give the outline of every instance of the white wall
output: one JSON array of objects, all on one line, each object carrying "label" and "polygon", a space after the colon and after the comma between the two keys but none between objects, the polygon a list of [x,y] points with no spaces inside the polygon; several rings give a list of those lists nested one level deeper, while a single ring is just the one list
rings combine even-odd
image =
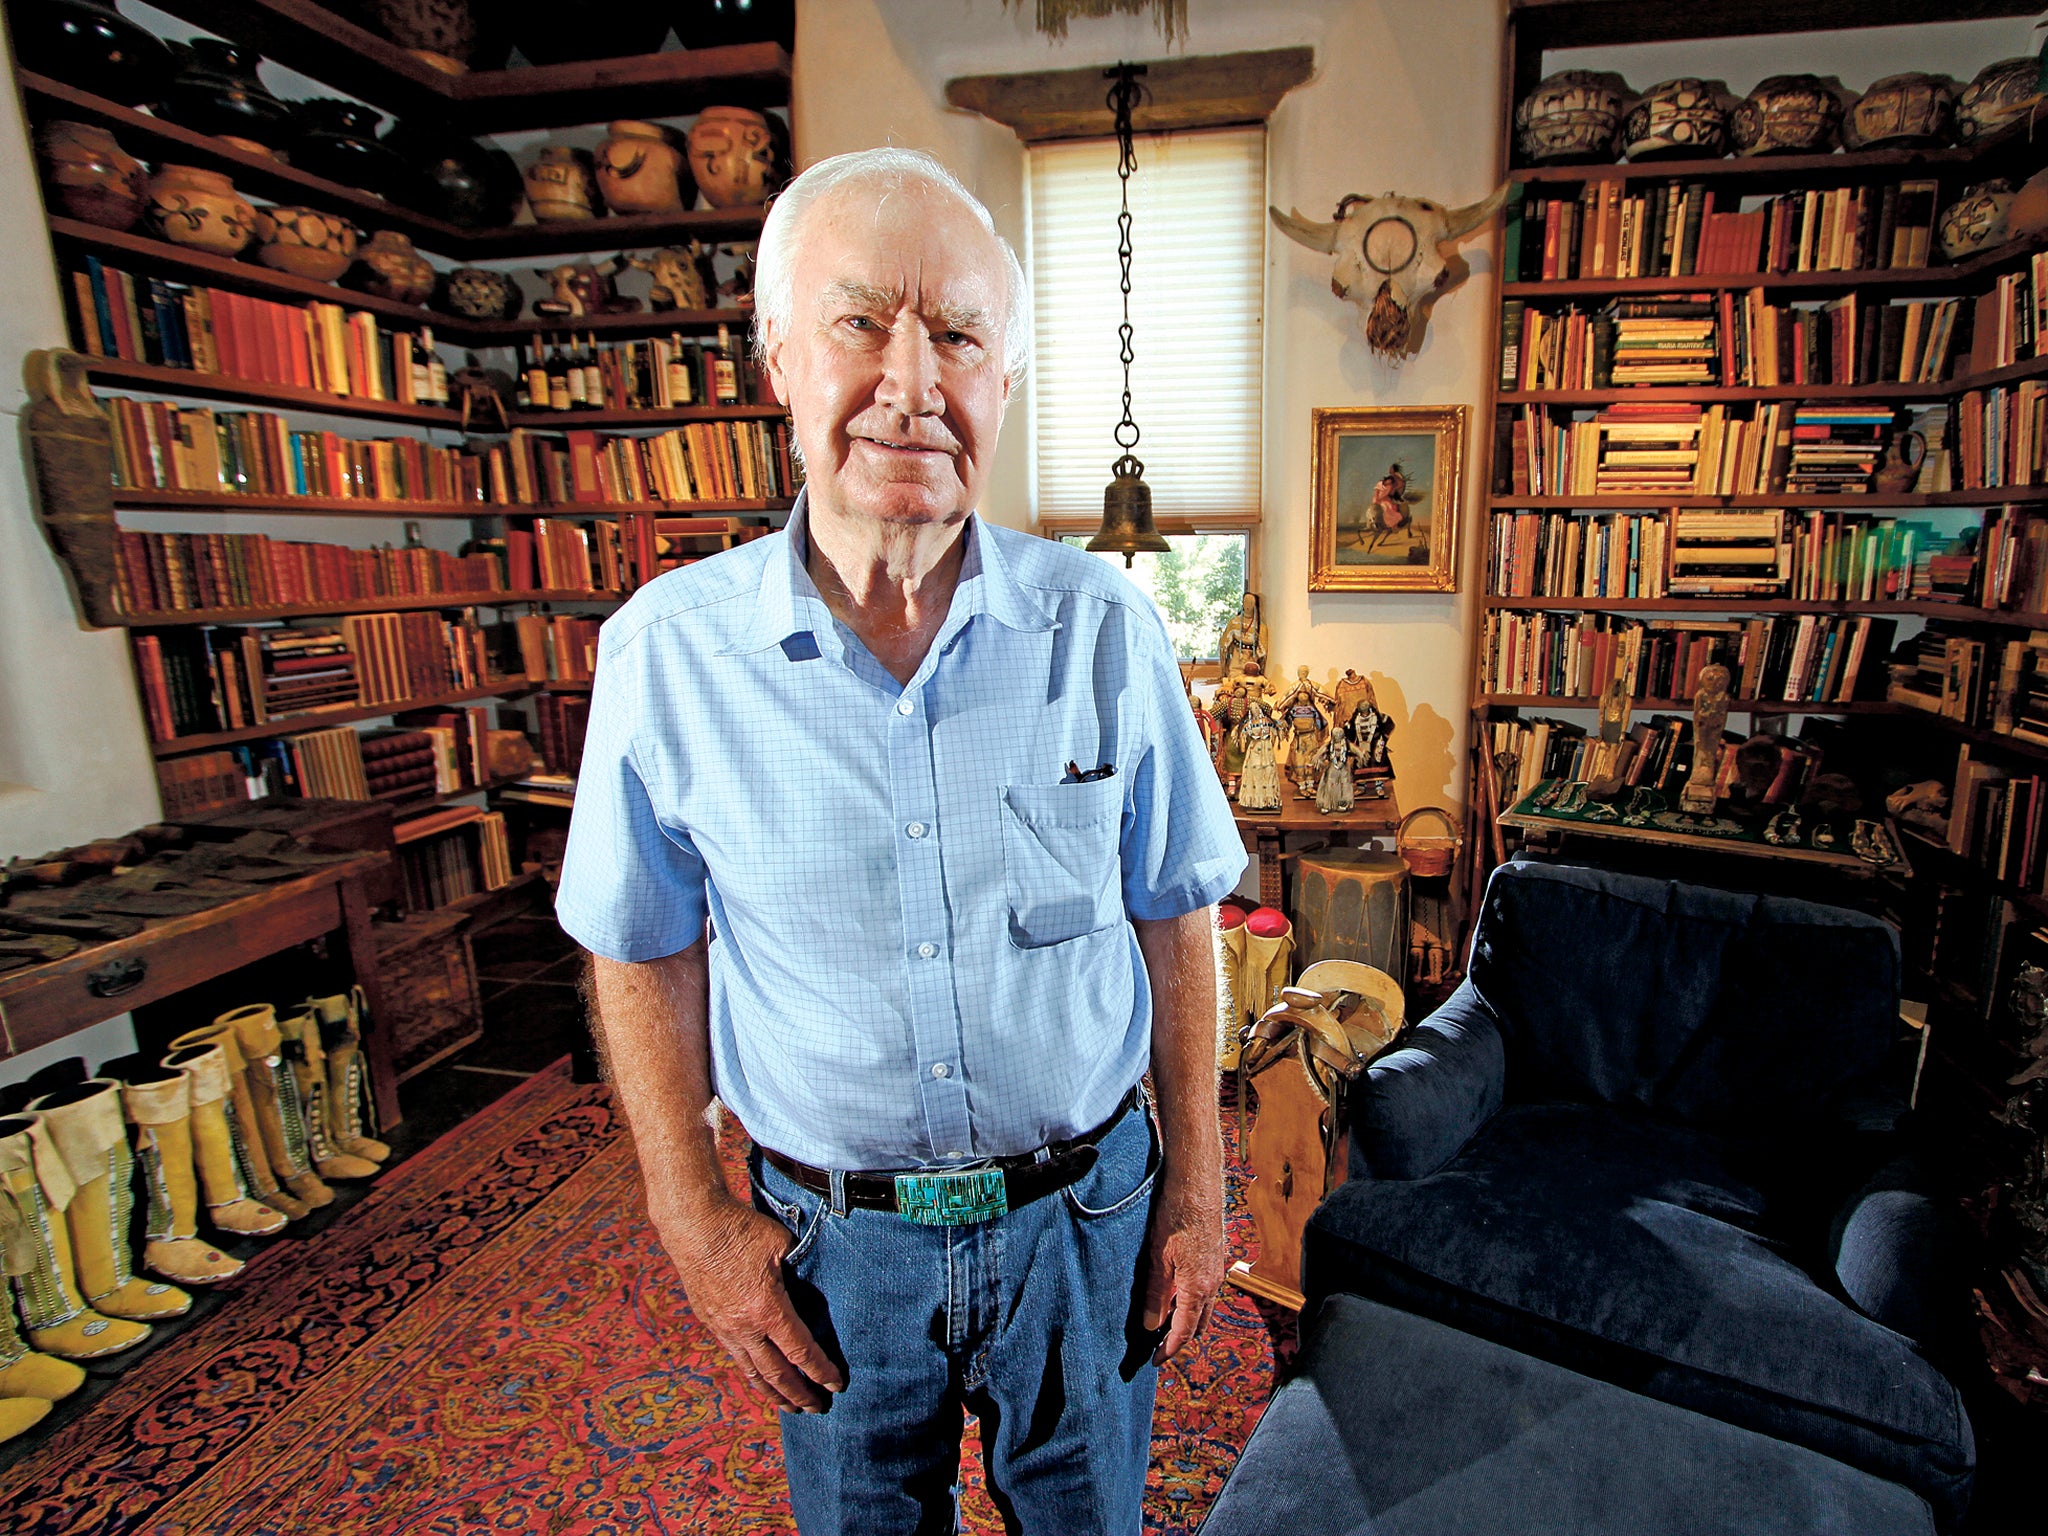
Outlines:
[{"label": "white wall", "polygon": [[[1351,666],[1374,678],[1382,705],[1397,718],[1393,755],[1404,804],[1447,803],[1461,790],[1470,591],[1454,595],[1307,594],[1310,409],[1319,406],[1482,403],[1492,299],[1485,239],[1466,247],[1475,277],[1441,302],[1421,354],[1399,369],[1371,362],[1357,330],[1356,311],[1329,293],[1327,259],[1274,237],[1267,253],[1266,498],[1259,562],[1277,672],[1288,677],[1303,662],[1324,678]],[[1316,76],[1285,98],[1269,125],[1269,188],[1272,201],[1324,218],[1343,193],[1400,188],[1459,204],[1490,191],[1497,158],[1500,0],[1189,0],[1189,36],[1176,50],[1199,55],[1310,44],[1316,51]],[[929,149],[973,187],[1021,249],[1023,227],[1022,148],[1008,130],[943,105],[943,85],[953,76],[1078,67],[1168,55],[1147,17],[1076,21],[1063,45],[1037,35],[1030,5],[1001,6],[994,0],[802,0],[793,113],[796,142],[805,161],[889,141]],[[1012,412],[988,514],[1020,528],[1029,520],[1025,416]],[[1482,433],[1475,420],[1467,483],[1475,477]],[[1477,532],[1468,489],[1466,542]]]}]

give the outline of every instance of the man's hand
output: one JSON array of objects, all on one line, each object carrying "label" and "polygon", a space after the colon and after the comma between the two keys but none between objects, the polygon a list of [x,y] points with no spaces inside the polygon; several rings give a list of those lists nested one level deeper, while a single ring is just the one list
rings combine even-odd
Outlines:
[{"label": "man's hand", "polygon": [[713,1200],[694,1215],[655,1222],[664,1246],[680,1274],[693,1311],[738,1364],[750,1383],[765,1389],[778,1406],[800,1412],[820,1412],[826,1403],[825,1393],[843,1390],[845,1379],[797,1315],[783,1282],[780,1263],[791,1245],[790,1233],[778,1220],[727,1196]]},{"label": "man's hand", "polygon": [[1163,1364],[1181,1351],[1206,1324],[1226,1271],[1227,1249],[1223,1230],[1221,1189],[1190,1189],[1169,1178],[1170,1169],[1162,1169],[1160,1194],[1152,1209],[1144,1258],[1145,1270],[1144,1327],[1154,1330],[1167,1325],[1168,1332],[1153,1356],[1154,1364]]}]

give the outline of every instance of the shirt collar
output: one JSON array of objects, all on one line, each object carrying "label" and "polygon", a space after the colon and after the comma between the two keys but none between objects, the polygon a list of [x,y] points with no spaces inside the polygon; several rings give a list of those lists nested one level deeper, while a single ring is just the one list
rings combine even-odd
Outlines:
[{"label": "shirt collar", "polygon": [[[808,571],[808,488],[799,491],[779,546],[764,563],[752,622],[722,654],[747,654],[780,644],[794,634],[807,632],[822,638],[832,631],[832,618]],[[967,547],[951,610],[940,634],[941,640],[983,612],[1012,630],[1037,633],[1058,627],[1056,622],[1016,580],[986,524],[977,513],[967,521]]]}]

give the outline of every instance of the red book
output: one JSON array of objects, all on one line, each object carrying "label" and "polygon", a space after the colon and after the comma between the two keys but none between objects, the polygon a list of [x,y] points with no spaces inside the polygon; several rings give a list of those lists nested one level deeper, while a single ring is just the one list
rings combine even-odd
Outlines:
[{"label": "red book", "polygon": [[507,580],[509,588],[516,591],[538,590],[535,572],[535,558],[534,535],[530,529],[508,527],[506,534]]}]

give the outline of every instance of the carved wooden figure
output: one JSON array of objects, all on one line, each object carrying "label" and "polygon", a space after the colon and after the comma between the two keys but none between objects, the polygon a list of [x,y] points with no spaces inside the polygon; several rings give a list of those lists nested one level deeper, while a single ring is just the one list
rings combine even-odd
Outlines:
[{"label": "carved wooden figure", "polygon": [[1680,811],[1693,815],[1712,815],[1716,802],[1715,789],[1729,705],[1730,670],[1718,662],[1702,667],[1695,696],[1693,764],[1680,796]]},{"label": "carved wooden figure", "polygon": [[30,446],[37,506],[46,535],[70,575],[75,596],[86,623],[99,628],[121,623],[116,584],[119,548],[113,501],[111,422],[87,386],[85,358],[66,348],[31,350],[24,359],[24,383],[31,400],[24,421]]}]

